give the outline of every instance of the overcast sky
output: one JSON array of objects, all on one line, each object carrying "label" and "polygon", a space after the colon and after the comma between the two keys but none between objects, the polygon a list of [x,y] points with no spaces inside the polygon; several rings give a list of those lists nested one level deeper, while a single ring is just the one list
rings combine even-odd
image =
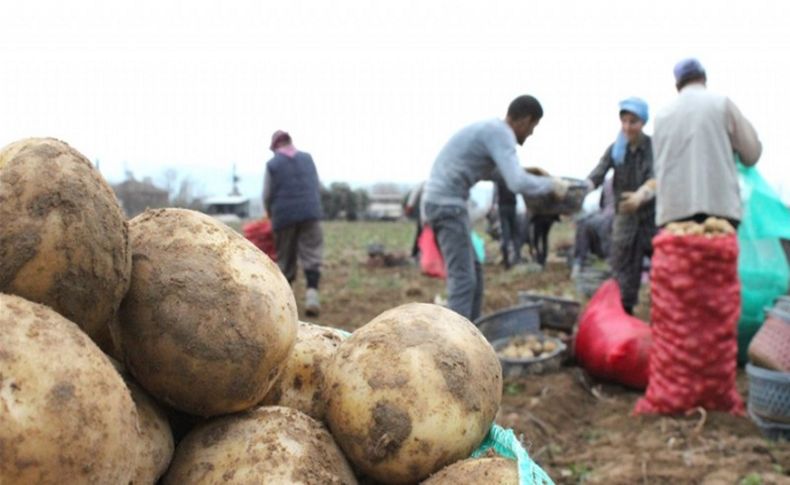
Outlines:
[{"label": "overcast sky", "polygon": [[322,180],[366,184],[381,181],[412,183],[427,176],[435,155],[453,132],[472,121],[503,116],[510,99],[526,93],[538,96],[546,116],[520,152],[523,165],[540,165],[554,174],[583,177],[590,171],[618,131],[617,101],[632,94],[646,98],[653,113],[676,96],[671,68],[680,57],[697,56],[708,70],[709,89],[729,95],[756,127],[765,146],[759,170],[790,199],[790,135],[785,117],[790,106],[790,1],[479,1],[200,1],[28,1],[4,1],[0,6],[0,146],[27,136],[53,136],[65,140],[92,160],[100,160],[102,173],[112,182],[123,180],[125,171],[159,180],[167,167],[192,176],[209,196],[229,191],[231,165],[237,165],[246,195],[258,196],[271,133],[278,128],[290,131],[297,147],[313,153]]}]

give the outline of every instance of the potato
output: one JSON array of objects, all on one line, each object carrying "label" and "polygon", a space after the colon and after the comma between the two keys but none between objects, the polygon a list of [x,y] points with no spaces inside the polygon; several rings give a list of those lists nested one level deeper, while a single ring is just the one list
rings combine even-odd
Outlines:
[{"label": "potato", "polygon": [[284,370],[261,404],[268,405],[279,405],[296,409],[320,421],[324,419],[326,404],[321,393],[324,381],[325,369],[343,339],[342,334],[336,330],[303,322],[299,322],[295,346],[285,362]]},{"label": "potato", "polygon": [[499,457],[469,459],[457,462],[446,467],[423,482],[423,485],[455,485],[464,483],[471,484],[502,485],[519,485],[517,461]]},{"label": "potato", "polygon": [[113,335],[119,337],[126,367],[140,385],[155,397],[179,410],[198,416],[209,416],[241,411],[260,402],[279,375],[295,340],[298,319],[295,301],[290,286],[275,264],[251,243],[223,224],[204,214],[184,209],[160,209],[147,211],[129,221],[133,255],[132,283],[119,313],[118,328],[113,328]]},{"label": "potato", "polygon": [[131,266],[127,222],[112,190],[99,173],[85,157],[64,142],[50,138],[29,138],[10,144],[0,151],[0,273],[0,292],[14,294],[29,300],[47,305],[78,325],[105,349],[110,342],[107,324],[117,310],[129,284]]},{"label": "potato", "polygon": [[550,353],[557,349],[557,345],[554,341],[548,340],[546,340],[543,344],[543,352]]},{"label": "potato", "polygon": [[136,467],[141,437],[134,403],[121,377],[107,358],[79,327],[49,308],[11,295],[0,294],[0,482],[10,484],[53,484],[76,483],[128,484]]},{"label": "potato", "polygon": [[134,473],[132,483],[138,485],[155,483],[166,471],[171,461],[174,451],[174,439],[167,416],[161,406],[128,376],[125,380],[137,409],[141,434],[141,448],[137,466]]},{"label": "potato", "polygon": [[500,404],[502,389],[502,371],[494,350],[474,325],[456,313],[437,305],[412,303],[382,313],[342,343],[327,368],[324,392],[328,403],[326,419],[335,438],[357,470],[383,483],[415,483],[448,464],[467,457],[480,444],[490,427]]},{"label": "potato", "polygon": [[212,483],[235,484],[252,484],[257,483],[271,485],[353,484],[357,483],[351,468],[329,433],[319,422],[296,410],[283,407],[260,407],[241,414],[213,419],[197,427],[178,445],[174,459],[164,479],[164,484],[182,485]]}]

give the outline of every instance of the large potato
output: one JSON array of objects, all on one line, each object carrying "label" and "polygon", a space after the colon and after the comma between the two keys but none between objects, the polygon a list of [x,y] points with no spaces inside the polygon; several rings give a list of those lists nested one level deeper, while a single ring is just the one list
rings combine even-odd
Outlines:
[{"label": "large potato", "polygon": [[356,479],[346,460],[329,433],[319,422],[296,410],[283,407],[261,407],[241,414],[214,419],[197,427],[178,445],[174,459],[164,481],[165,485],[214,484],[256,484],[279,485],[356,484]]},{"label": "large potato", "polygon": [[454,463],[446,467],[423,482],[423,485],[456,485],[464,483],[473,484],[500,485],[519,485],[517,461],[498,457],[469,459]]},{"label": "large potato", "polygon": [[49,308],[11,295],[0,294],[0,482],[10,484],[54,484],[75,483],[128,484],[137,465],[140,436],[137,413],[130,394],[121,377],[103,353],[77,326]]},{"label": "large potato", "polygon": [[342,334],[336,330],[304,322],[299,322],[296,343],[285,364],[284,369],[280,377],[263,400],[261,404],[270,405],[280,405],[296,409],[320,421],[324,419],[326,404],[321,392],[323,386],[325,369],[343,339]]},{"label": "large potato", "polygon": [[32,138],[19,141],[5,147],[0,153],[0,280],[0,291],[21,296],[29,300],[47,305],[78,325],[104,348],[110,343],[107,324],[117,310],[128,287],[131,268],[127,223],[113,192],[100,174],[84,156],[62,141],[49,138]]},{"label": "large potato", "polygon": [[338,443],[358,470],[384,483],[414,483],[447,465],[468,456],[481,442],[492,424],[500,403],[502,388],[501,366],[492,347],[473,324],[454,312],[436,305],[412,303],[382,313],[341,344],[326,371],[325,395],[328,402],[326,419]]},{"label": "large potato", "polygon": [[120,338],[120,346],[127,368],[139,383],[155,397],[182,411],[199,416],[210,416],[244,410],[261,401],[282,370],[283,364],[294,344],[298,321],[295,301],[290,286],[275,264],[263,253],[240,235],[215,219],[197,212],[180,209],[148,210],[130,221],[130,234],[133,256],[132,283],[119,313],[118,328],[113,328],[113,335]]}]

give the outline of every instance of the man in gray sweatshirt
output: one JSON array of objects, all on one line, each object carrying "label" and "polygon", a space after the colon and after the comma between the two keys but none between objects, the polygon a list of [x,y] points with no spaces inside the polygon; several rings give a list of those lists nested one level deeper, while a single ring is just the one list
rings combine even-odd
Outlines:
[{"label": "man in gray sweatshirt", "polygon": [[510,191],[531,196],[551,195],[563,197],[569,186],[563,181],[549,177],[531,175],[522,169],[516,150],[533,132],[543,115],[541,104],[532,96],[524,95],[513,100],[504,119],[492,119],[475,123],[460,130],[448,141],[435,160],[423,194],[423,216],[426,223],[432,227],[447,268],[448,307],[471,320],[479,317],[482,305],[483,289],[482,269],[476,258],[470,237],[471,225],[467,209],[470,188],[480,180],[491,180],[498,170]]}]

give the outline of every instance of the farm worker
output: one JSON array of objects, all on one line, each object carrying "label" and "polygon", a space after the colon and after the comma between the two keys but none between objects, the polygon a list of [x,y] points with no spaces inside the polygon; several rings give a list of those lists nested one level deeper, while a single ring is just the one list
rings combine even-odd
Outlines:
[{"label": "farm worker", "polygon": [[692,58],[679,61],[674,68],[674,75],[679,96],[656,116],[654,135],[656,157],[657,195],[657,225],[663,226],[671,222],[693,220],[701,223],[709,216],[715,216],[729,220],[736,229],[741,217],[741,201],[736,167],[733,154],[737,153],[744,164],[750,166],[756,164],[761,154],[762,147],[755,129],[729,98],[706,90],[706,72],[698,60]]},{"label": "farm worker", "polygon": [[320,309],[319,288],[323,251],[323,236],[320,221],[322,214],[319,179],[315,165],[310,154],[298,150],[294,147],[291,137],[287,132],[279,130],[272,135],[270,148],[275,156],[266,163],[263,196],[265,209],[272,221],[279,268],[290,283],[295,280],[297,272],[297,257],[301,265],[306,279],[305,312],[307,316],[318,316]]},{"label": "farm worker", "polygon": [[521,167],[516,150],[533,132],[543,115],[541,104],[533,96],[523,95],[511,102],[504,120],[496,118],[474,123],[462,129],[452,136],[437,156],[425,186],[422,200],[424,221],[433,228],[447,268],[448,307],[472,321],[480,315],[483,296],[483,279],[481,267],[476,257],[470,236],[471,226],[467,204],[470,188],[480,180],[491,179],[495,171],[499,171],[511,191],[537,196],[553,194],[557,197],[564,197],[569,185],[562,180],[528,174]]},{"label": "farm worker", "polygon": [[614,277],[620,286],[622,305],[627,313],[633,314],[633,308],[637,304],[644,258],[652,255],[652,239],[657,231],[655,224],[655,184],[651,138],[642,131],[649,117],[647,103],[639,98],[631,97],[619,102],[619,116],[622,127],[615,140],[605,151],[598,164],[587,177],[588,188],[592,189],[602,184],[608,172],[613,169],[613,187],[616,203],[615,215],[613,223],[610,262]]},{"label": "farm worker", "polygon": [[578,277],[581,270],[591,253],[602,259],[608,259],[611,253],[611,236],[615,212],[615,202],[612,177],[607,177],[603,183],[598,211],[584,216],[576,221],[576,229],[571,277],[574,279]]}]

